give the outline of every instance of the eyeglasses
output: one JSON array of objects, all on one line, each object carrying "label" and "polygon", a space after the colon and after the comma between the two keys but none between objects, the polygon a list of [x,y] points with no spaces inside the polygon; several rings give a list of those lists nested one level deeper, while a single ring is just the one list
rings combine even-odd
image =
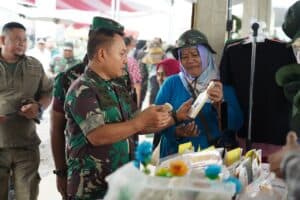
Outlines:
[{"label": "eyeglasses", "polygon": [[16,45],[27,43],[27,39],[25,38],[26,39],[16,38],[18,39],[10,40]]}]

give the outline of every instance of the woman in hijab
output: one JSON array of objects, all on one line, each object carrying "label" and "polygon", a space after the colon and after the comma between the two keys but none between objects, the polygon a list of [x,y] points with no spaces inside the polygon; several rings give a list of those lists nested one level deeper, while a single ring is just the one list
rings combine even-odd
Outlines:
[{"label": "woman in hijab", "polygon": [[[164,157],[178,152],[178,146],[183,143],[192,142],[193,146],[195,150],[206,148],[211,145],[211,140],[217,138],[222,134],[219,128],[217,105],[223,101],[227,102],[227,117],[228,119],[227,128],[234,131],[239,129],[243,123],[242,114],[233,88],[227,86],[223,86],[221,82],[215,80],[219,80],[219,72],[215,64],[213,56],[215,52],[210,46],[204,34],[196,30],[190,30],[185,32],[179,37],[177,47],[173,51],[174,56],[177,58],[180,64],[180,73],[167,78],[161,86],[154,104],[161,105],[167,102],[173,106],[173,110],[177,110],[181,104],[191,98],[196,99],[198,95],[206,89],[210,81],[214,81],[214,87],[207,89],[208,100],[194,120],[188,120],[177,124],[166,129],[161,132],[161,136],[160,157]],[[176,112],[173,116],[175,121],[177,117]]]},{"label": "woman in hijab", "polygon": [[176,74],[180,72],[180,66],[179,62],[175,59],[169,58],[167,58],[158,63],[156,69],[156,78],[159,85],[160,86],[161,86],[164,80],[168,77],[172,75]]},{"label": "woman in hijab", "polygon": [[[176,59],[168,58],[167,58],[158,63],[156,69],[156,79],[159,86],[160,87],[166,78],[172,75],[177,74],[180,72],[180,64]],[[160,134],[154,134],[153,145],[153,149],[158,145],[161,137]],[[154,95],[156,96],[158,92],[158,90],[156,90]]]}]

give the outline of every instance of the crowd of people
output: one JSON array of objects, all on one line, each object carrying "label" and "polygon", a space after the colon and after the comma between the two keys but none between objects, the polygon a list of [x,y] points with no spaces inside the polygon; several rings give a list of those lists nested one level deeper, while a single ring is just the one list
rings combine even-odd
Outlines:
[{"label": "crowd of people", "polygon": [[[191,141],[195,149],[204,149],[212,145],[221,145],[225,147],[239,146],[236,135],[245,122],[244,117],[246,112],[241,105],[243,99],[236,92],[235,86],[222,80],[222,69],[216,65],[214,58],[215,51],[204,34],[196,29],[186,30],[178,39],[176,45],[167,47],[159,37],[149,41],[137,40],[130,36],[125,36],[124,27],[119,23],[111,19],[100,17],[94,17],[88,35],[86,54],[83,60],[79,60],[74,57],[74,45],[67,41],[63,47],[63,55],[50,60],[51,54],[45,47],[46,42],[45,38],[38,38],[36,48],[27,52],[26,28],[18,22],[11,22],[4,25],[1,33],[0,70],[0,186],[0,199],[8,199],[9,180],[13,182],[16,199],[29,200],[37,199],[40,179],[38,172],[39,162],[39,139],[36,132],[35,124],[40,122],[44,110],[50,105],[51,121],[50,126],[52,154],[55,165],[56,185],[63,199],[103,199],[108,188],[105,177],[133,159],[135,148],[139,141],[139,135],[154,133],[153,148],[159,147],[159,157],[163,158],[178,152],[178,145]],[[300,198],[299,175],[295,171],[299,172],[300,150],[297,137],[299,124],[300,97],[299,92],[299,51],[300,27],[299,23],[300,1],[297,1],[288,11],[282,28],[292,40],[295,57],[276,74],[278,88],[282,87],[282,95],[287,95],[293,113],[286,118],[291,119],[290,133],[284,132],[280,134],[287,139],[286,145],[280,147],[280,151],[268,156],[271,168],[278,176],[286,179],[289,190],[289,198],[294,199]],[[194,99],[205,90],[209,98],[195,118],[188,117]],[[270,139],[259,142],[271,145]],[[145,101],[147,93],[149,93],[149,102]],[[166,104],[171,104],[173,108],[172,112]],[[207,86],[212,82],[214,83],[212,87]],[[286,141],[275,141],[282,144]]]}]

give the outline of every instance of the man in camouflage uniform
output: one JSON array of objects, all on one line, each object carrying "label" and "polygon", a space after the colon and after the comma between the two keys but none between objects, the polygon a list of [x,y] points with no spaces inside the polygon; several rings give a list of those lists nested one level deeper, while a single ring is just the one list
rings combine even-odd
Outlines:
[{"label": "man in camouflage uniform", "polygon": [[64,132],[66,124],[65,114],[64,110],[64,106],[65,96],[70,85],[74,81],[83,73],[87,63],[87,57],[85,57],[82,63],[80,63],[70,68],[65,71],[58,74],[55,78],[53,94],[53,102],[51,110],[51,124],[50,122],[51,145],[55,166],[55,170],[53,171],[56,175],[56,183],[58,191],[59,191],[65,200],[67,196],[67,169],[65,147],[65,137]]},{"label": "man in camouflage uniform", "polygon": [[[53,93],[53,101],[51,113],[51,146],[55,165],[56,169],[53,171],[56,175],[56,183],[58,191],[60,192],[63,198],[67,198],[67,169],[66,158],[65,137],[64,132],[66,124],[65,113],[63,107],[67,91],[73,81],[74,81],[83,73],[88,62],[87,56],[85,56],[82,63],[80,63],[72,67],[67,69],[63,72],[59,73],[55,78],[54,88]],[[123,82],[119,84],[123,84],[128,85],[128,89],[131,94],[134,95],[133,91],[130,84],[128,73],[122,77],[115,81]],[[91,27],[92,29],[101,28],[106,29],[110,27],[100,26],[102,25],[100,22],[99,26],[95,26]],[[96,21],[99,19],[95,16],[94,21]],[[137,138],[133,138],[133,139],[137,141]]]},{"label": "man in camouflage uniform", "polygon": [[33,200],[37,199],[38,193],[38,187],[40,180],[38,169],[40,161],[39,148],[40,140],[36,132],[35,122],[38,122],[43,109],[45,109],[50,103],[52,86],[51,82],[46,76],[41,63],[33,57],[24,55],[27,44],[25,28],[22,24],[15,22],[11,22],[4,25],[2,30],[2,34],[0,38],[3,44],[0,50],[0,187],[0,199],[4,200],[8,198],[8,181],[11,170],[13,173],[14,187],[17,200]]},{"label": "man in camouflage uniform", "polygon": [[71,67],[76,65],[76,64],[80,63],[80,60],[75,58],[74,56],[74,52],[73,51],[74,47],[72,43],[71,42],[67,42],[64,44],[63,51],[63,58],[57,57],[54,60],[52,64],[51,62],[51,70],[55,75],[59,73],[60,72],[62,72]]},{"label": "man in camouflage uniform", "polygon": [[[67,121],[66,131],[68,155],[67,161],[68,173],[68,184],[67,191],[68,199],[94,199],[103,198],[107,189],[107,184],[104,178],[131,159],[132,146],[130,137],[140,132],[147,132],[161,129],[165,127],[172,121],[170,116],[164,106],[152,106],[133,117],[135,104],[128,90],[118,78],[122,76],[124,71],[127,60],[126,47],[123,40],[123,26],[112,20],[104,18],[98,17],[94,21],[89,36],[87,51],[89,62],[86,70],[81,77],[74,82],[69,89],[65,101],[65,109]],[[95,26],[107,27],[94,29]]]}]

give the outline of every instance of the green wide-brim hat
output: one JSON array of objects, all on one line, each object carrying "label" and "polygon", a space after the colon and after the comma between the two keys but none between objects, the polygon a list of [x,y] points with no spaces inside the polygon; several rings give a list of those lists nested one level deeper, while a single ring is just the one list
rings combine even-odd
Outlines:
[{"label": "green wide-brim hat", "polygon": [[283,87],[283,91],[285,96],[290,102],[294,102],[294,99],[298,91],[300,91],[300,80],[296,81],[295,81],[285,84]]},{"label": "green wide-brim hat", "polygon": [[93,21],[90,27],[90,30],[104,29],[109,30],[115,31],[123,34],[124,32],[124,26],[123,26],[119,23],[111,19],[103,17],[102,17],[97,16],[93,18]]},{"label": "green wide-brim hat", "polygon": [[281,67],[276,73],[275,78],[276,82],[279,86],[283,87],[283,91],[286,98],[291,102],[293,102],[293,100],[296,94],[300,89],[300,64],[292,64]]},{"label": "green wide-brim hat", "polygon": [[294,102],[293,102],[295,106],[299,111],[300,113],[300,90],[298,90],[298,91],[294,98]]},{"label": "green wide-brim hat", "polygon": [[300,64],[290,64],[282,67],[277,71],[275,77],[276,81],[279,86],[284,86],[284,85],[294,81],[300,81]]},{"label": "green wide-brim hat", "polygon": [[291,129],[295,131],[299,134],[300,134],[300,89],[296,95],[295,95],[293,103],[293,115],[291,119]]},{"label": "green wide-brim hat", "polygon": [[285,33],[289,38],[294,39],[296,38],[296,35],[300,36],[300,1],[298,1],[292,5],[288,10],[286,14],[284,19],[284,23],[282,24],[282,28]]},{"label": "green wide-brim hat", "polygon": [[182,33],[177,42],[177,47],[172,50],[172,52],[175,58],[177,59],[179,58],[178,54],[178,50],[184,48],[191,47],[199,45],[202,45],[208,48],[208,50],[212,53],[216,53],[213,49],[209,44],[206,36],[201,32],[195,29],[192,29]]}]

